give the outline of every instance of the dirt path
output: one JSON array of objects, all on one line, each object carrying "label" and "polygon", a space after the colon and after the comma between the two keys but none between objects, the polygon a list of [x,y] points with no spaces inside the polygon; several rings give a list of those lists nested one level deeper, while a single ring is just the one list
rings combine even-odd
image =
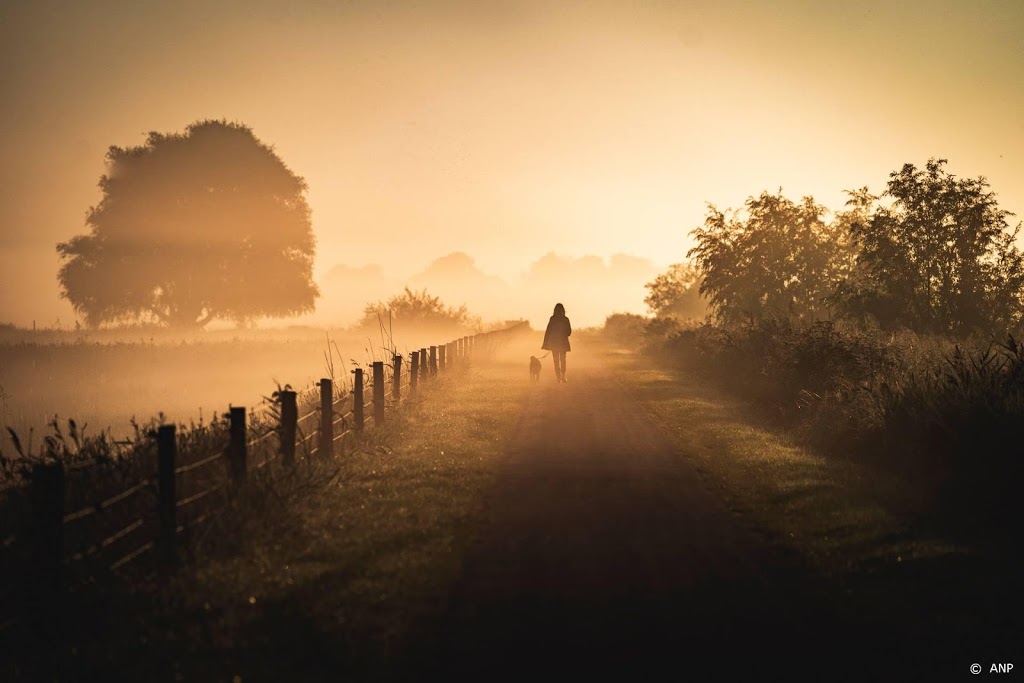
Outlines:
[{"label": "dirt path", "polygon": [[690,674],[733,681],[744,674],[827,666],[830,680],[853,674],[849,658],[841,657],[851,634],[837,630],[838,619],[821,606],[818,590],[794,561],[739,524],[703,486],[695,469],[671,447],[637,401],[625,394],[606,370],[583,366],[570,354],[569,384],[554,384],[549,366],[524,411],[495,486],[487,500],[485,532],[469,553],[439,648],[439,660],[448,680],[529,680],[545,674],[637,680],[637,674],[684,680]]}]

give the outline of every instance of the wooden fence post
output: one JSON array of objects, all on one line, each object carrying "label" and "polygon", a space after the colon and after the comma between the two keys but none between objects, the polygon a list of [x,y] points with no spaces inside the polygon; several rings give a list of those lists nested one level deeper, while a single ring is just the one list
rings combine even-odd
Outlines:
[{"label": "wooden fence post", "polygon": [[357,368],[353,370],[355,378],[353,388],[353,409],[354,427],[356,431],[362,431],[364,427],[364,372],[362,368]]},{"label": "wooden fence post", "polygon": [[441,345],[438,347],[439,361],[439,371],[444,372],[446,368],[446,357],[447,345]]},{"label": "wooden fence post", "polygon": [[[176,461],[176,425],[164,425],[159,427],[157,432],[158,478],[158,500],[159,534],[157,542],[159,563],[162,569],[172,569],[178,565],[177,539],[177,528]],[[234,440],[235,416],[236,408],[231,408],[231,427],[232,447]]]},{"label": "wooden fence post", "polygon": [[429,367],[428,352],[426,347],[420,349],[420,379],[425,380],[428,375]]},{"label": "wooden fence post", "polygon": [[393,359],[392,397],[395,401],[399,401],[401,398],[401,374],[403,359],[401,355],[395,355]]},{"label": "wooden fence post", "polygon": [[333,380],[326,378],[322,378],[319,383],[321,396],[321,414],[320,437],[318,450],[320,458],[329,458],[333,456]]},{"label": "wooden fence post", "polygon": [[294,466],[295,458],[297,423],[298,414],[296,392],[288,390],[283,390],[279,392],[280,406],[280,417],[281,421],[279,434],[280,448],[279,452],[283,463],[287,466]]},{"label": "wooden fence post", "polygon": [[429,346],[429,354],[430,372],[431,376],[436,376],[438,368],[437,362],[437,358],[438,346]]},{"label": "wooden fence post", "polygon": [[239,485],[244,483],[247,475],[247,449],[246,426],[246,407],[230,407],[229,463],[233,483]]},{"label": "wooden fence post", "polygon": [[32,470],[30,497],[32,513],[32,536],[28,539],[32,546],[35,577],[39,582],[40,598],[48,600],[63,581],[64,546],[65,481],[63,464],[58,462],[35,465]]},{"label": "wooden fence post", "polygon": [[383,361],[376,361],[372,363],[373,383],[373,394],[374,422],[375,426],[381,426],[384,421],[384,398],[385,394],[384,385],[384,366]]},{"label": "wooden fence post", "polygon": [[420,351],[413,351],[411,359],[410,378],[410,395],[415,394],[418,381]]}]

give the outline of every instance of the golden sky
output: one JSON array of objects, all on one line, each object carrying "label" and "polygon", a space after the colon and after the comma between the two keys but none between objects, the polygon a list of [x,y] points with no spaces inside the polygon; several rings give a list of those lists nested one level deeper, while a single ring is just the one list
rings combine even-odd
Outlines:
[{"label": "golden sky", "polygon": [[931,156],[948,158],[953,174],[988,177],[1004,208],[1024,215],[1024,5],[1016,0],[872,2],[523,2],[197,2],[7,0],[0,5],[0,322],[49,324],[74,319],[69,306],[57,299],[55,244],[83,231],[85,210],[100,198],[96,187],[107,146],[141,144],[147,131],[177,131],[196,119],[223,118],[245,122],[307,181],[318,245],[316,275],[338,264],[380,263],[392,276],[407,277],[446,252],[465,251],[484,270],[511,281],[549,250],[568,256],[634,254],[664,266],[683,259],[690,229],[702,222],[705,202],[737,207],[748,195],[777,188],[839,208],[845,187],[883,188],[888,173],[908,161],[921,165]]}]

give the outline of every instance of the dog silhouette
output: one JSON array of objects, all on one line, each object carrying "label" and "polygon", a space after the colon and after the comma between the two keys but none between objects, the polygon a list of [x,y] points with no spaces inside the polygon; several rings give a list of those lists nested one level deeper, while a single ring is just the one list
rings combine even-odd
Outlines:
[{"label": "dog silhouette", "polygon": [[530,372],[530,377],[532,382],[539,382],[541,370],[542,369],[541,358],[545,358],[548,354],[545,354],[539,358],[534,356],[530,356],[529,368]]}]

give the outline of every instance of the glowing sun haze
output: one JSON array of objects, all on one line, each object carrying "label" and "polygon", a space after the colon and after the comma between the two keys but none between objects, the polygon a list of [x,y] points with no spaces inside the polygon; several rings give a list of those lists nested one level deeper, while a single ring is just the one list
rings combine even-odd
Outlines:
[{"label": "glowing sun haze", "polygon": [[880,192],[889,171],[939,155],[958,176],[986,175],[1005,209],[1024,214],[1024,4],[1010,1],[822,2],[590,2],[582,3],[332,2],[13,2],[0,8],[0,151],[3,155],[0,203],[0,320],[24,325],[74,319],[68,304],[57,299],[55,244],[83,231],[85,210],[100,199],[96,185],[108,145],[141,145],[147,131],[176,132],[197,119],[222,118],[244,122],[307,182],[318,248],[315,272],[320,277],[336,265],[382,264],[388,275],[407,277],[444,253],[466,251],[481,269],[512,282],[547,251],[574,257],[623,253],[648,258],[660,268],[684,258],[690,229],[703,220],[705,202],[737,207],[749,194],[778,189],[840,208],[844,189],[867,185]]}]

